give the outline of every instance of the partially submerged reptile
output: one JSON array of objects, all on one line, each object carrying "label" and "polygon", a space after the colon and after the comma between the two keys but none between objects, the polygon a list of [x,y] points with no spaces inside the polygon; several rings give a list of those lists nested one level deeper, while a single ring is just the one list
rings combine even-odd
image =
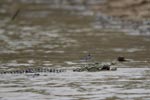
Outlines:
[{"label": "partially submerged reptile", "polygon": [[116,65],[116,63],[96,63],[98,62],[91,64],[85,64],[85,65],[80,67],[80,68],[73,69],[74,72],[80,72],[84,71],[91,72],[106,71],[113,71],[117,70],[117,67],[113,65]]},{"label": "partially submerged reptile", "polygon": [[[106,71],[113,71],[117,70],[117,68],[113,66],[116,64],[112,63],[108,64],[92,63],[94,64],[85,64],[83,65],[78,68],[73,69],[70,71],[77,72],[83,72],[84,71],[91,72]],[[50,68],[29,68],[27,69],[18,70],[6,71],[1,71],[0,74],[16,74],[31,73],[39,73],[43,72],[56,73],[65,72],[68,70],[66,69],[56,69],[52,68],[54,69]]]},{"label": "partially submerged reptile", "polygon": [[[95,62],[97,63],[88,63],[80,65],[79,68],[72,69],[71,71],[76,72],[81,72],[85,71],[88,72],[92,72],[107,71],[116,71],[117,69],[117,67],[115,65],[118,63],[111,63],[113,62],[109,63],[101,63]],[[46,68],[30,68],[26,69],[17,70],[7,71],[0,71],[0,74],[17,74],[30,73],[34,73],[38,75],[37,73],[45,72],[50,73],[56,73],[65,72],[68,70],[66,69],[62,69]],[[117,61],[121,62],[128,61],[123,57],[119,57],[118,56]]]}]

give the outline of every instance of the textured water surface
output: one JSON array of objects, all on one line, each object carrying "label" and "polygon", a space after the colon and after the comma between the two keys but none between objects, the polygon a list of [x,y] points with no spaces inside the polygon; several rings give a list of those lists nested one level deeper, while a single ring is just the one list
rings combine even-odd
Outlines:
[{"label": "textured water surface", "polygon": [[49,100],[47,99],[56,100],[74,100],[83,99],[88,100],[95,99],[93,100],[108,99],[113,99],[111,100],[119,99],[117,100],[127,99],[131,100],[135,99],[135,100],[140,98],[143,100],[147,100],[150,98],[150,94],[149,85],[150,81],[149,77],[147,77],[149,73],[149,68],[119,68],[117,72],[107,72],[109,71],[101,72],[96,72],[92,73],[88,72],[70,72],[55,74],[57,73],[41,73],[41,76],[35,76],[35,77],[30,74],[31,75],[2,75],[0,80],[1,82],[1,86],[0,84],[1,89],[0,92],[1,100],[26,100],[30,98],[32,100],[40,99]]},{"label": "textured water surface", "polygon": [[[7,7],[7,5],[2,7],[1,13],[3,12],[4,14],[0,15],[0,71],[15,70],[19,70],[27,68],[63,68],[68,70],[67,72],[59,73],[39,73],[40,77],[33,74],[8,74],[0,75],[0,100],[70,100],[149,100],[150,98],[150,51],[150,40],[149,34],[138,34],[134,31],[128,33],[127,31],[121,30],[117,28],[101,28],[102,24],[96,24],[101,20],[99,19],[98,21],[96,16],[90,16],[91,12],[84,12],[85,8],[81,9],[76,9],[76,6],[73,8],[58,9],[59,7],[54,8],[49,6],[45,3],[41,3],[40,4],[41,0],[38,1],[40,2],[35,5],[31,3],[27,4],[21,8],[21,11],[14,20],[10,19],[13,14],[4,13]],[[82,63],[85,56],[89,54],[89,52],[92,56],[92,61],[105,62],[110,62],[115,60],[119,56],[124,56],[132,61],[130,62],[122,63],[118,64],[118,71],[90,72],[72,72],[71,70]],[[123,24],[127,27],[129,25]]]}]

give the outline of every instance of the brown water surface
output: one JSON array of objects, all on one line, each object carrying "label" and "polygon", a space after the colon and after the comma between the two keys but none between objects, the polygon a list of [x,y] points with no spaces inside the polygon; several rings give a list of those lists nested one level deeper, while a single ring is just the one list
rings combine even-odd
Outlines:
[{"label": "brown water surface", "polygon": [[0,100],[69,100],[150,100],[150,56],[150,35],[132,35],[116,30],[94,29],[93,24],[95,21],[95,16],[82,16],[77,12],[73,10],[67,10],[47,8],[39,8],[38,6],[33,9],[33,8],[29,6],[28,9],[24,10],[11,22],[9,15],[1,15],[0,26],[0,70],[4,71],[9,70],[38,67],[59,68],[73,69],[76,65],[81,63],[80,60],[86,55],[90,53],[94,58],[95,61],[103,62],[107,62],[115,60],[119,56],[124,56],[127,58],[132,59],[132,62],[122,63],[124,64],[119,64],[117,71],[109,72],[74,72],[68,71],[64,73],[42,73],[41,76],[34,77],[31,75],[24,74],[16,75],[0,75]]}]

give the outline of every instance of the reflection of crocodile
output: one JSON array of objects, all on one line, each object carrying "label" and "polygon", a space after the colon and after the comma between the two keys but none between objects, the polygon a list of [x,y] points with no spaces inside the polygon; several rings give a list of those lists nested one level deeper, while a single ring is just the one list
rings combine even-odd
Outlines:
[{"label": "reflection of crocodile", "polygon": [[[86,65],[79,67],[81,68],[76,68],[71,71],[76,72],[80,72],[84,71],[91,72],[106,71],[113,71],[118,69],[115,67],[111,67],[115,64],[114,63],[108,64],[103,64],[95,63],[93,64],[84,64]],[[0,74],[15,74],[30,73],[36,73],[45,72],[56,73],[65,72],[68,70],[66,69],[57,69],[43,68],[31,68],[27,69],[23,70],[24,69],[20,70],[8,71],[1,71]]]}]

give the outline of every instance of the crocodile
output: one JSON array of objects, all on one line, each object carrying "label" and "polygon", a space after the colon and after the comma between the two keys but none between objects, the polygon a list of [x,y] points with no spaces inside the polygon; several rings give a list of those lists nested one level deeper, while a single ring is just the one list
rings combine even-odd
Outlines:
[{"label": "crocodile", "polygon": [[[92,72],[107,71],[113,71],[117,70],[117,67],[114,67],[112,66],[116,64],[114,63],[106,64],[96,63],[98,62],[94,63],[85,64],[81,66],[78,67],[80,68],[75,68],[70,71],[77,72],[84,72],[82,71]],[[0,74],[16,74],[31,73],[35,73],[35,74],[44,72],[51,73],[56,73],[65,72],[68,70],[66,69],[60,69],[56,68],[58,69],[54,68],[27,68],[29,69],[24,69],[20,70],[22,69],[18,70],[6,71],[1,71]]]},{"label": "crocodile", "polygon": [[[93,72],[108,71],[116,71],[117,69],[116,65],[117,63],[118,62],[124,62],[129,61],[129,59],[125,59],[123,56],[119,56],[117,59],[117,62],[116,61],[109,63],[101,63],[97,62],[93,63],[79,64],[81,65],[76,68],[70,70],[73,72],[85,72],[83,71],[88,72]],[[1,76],[3,74],[19,74],[34,73],[36,75],[41,75],[38,73],[43,73],[41,72],[46,73],[44,72],[51,73],[58,73],[65,72],[69,70],[70,71],[69,69],[64,69],[56,68],[58,69],[54,68],[30,68],[26,69],[15,70],[9,71],[0,71]],[[89,59],[91,55],[88,55],[88,57]]]},{"label": "crocodile", "polygon": [[92,72],[105,71],[116,71],[117,69],[117,67],[113,65],[116,65],[116,63],[100,63],[96,62],[96,63],[89,64],[85,64],[85,65],[80,67],[80,68],[73,69],[74,72],[84,72],[82,71]]},{"label": "crocodile", "polygon": [[17,70],[5,71],[1,71],[0,74],[18,74],[31,73],[38,73],[47,72],[58,73],[67,71],[64,69],[59,69],[45,68],[30,68],[26,69],[21,69]]}]

